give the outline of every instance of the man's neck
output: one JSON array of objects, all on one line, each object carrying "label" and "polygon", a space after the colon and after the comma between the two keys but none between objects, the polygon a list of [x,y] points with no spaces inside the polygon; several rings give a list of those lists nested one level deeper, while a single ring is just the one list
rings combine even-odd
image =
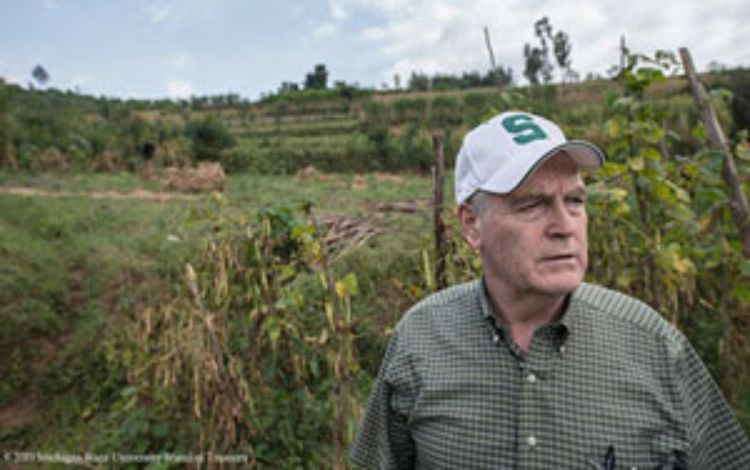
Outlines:
[{"label": "man's neck", "polygon": [[517,293],[505,288],[502,284],[492,282],[485,277],[485,288],[496,317],[507,329],[515,342],[523,351],[528,352],[535,330],[543,325],[555,322],[562,316],[567,294],[551,295],[546,295],[539,293]]}]

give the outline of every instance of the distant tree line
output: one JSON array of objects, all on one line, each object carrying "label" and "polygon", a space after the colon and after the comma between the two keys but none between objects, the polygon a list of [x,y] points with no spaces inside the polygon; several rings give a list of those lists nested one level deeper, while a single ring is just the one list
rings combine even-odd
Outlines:
[{"label": "distant tree line", "polygon": [[[499,66],[484,73],[477,71],[466,72],[459,74],[438,73],[431,75],[416,71],[412,73],[405,87],[401,89],[401,79],[399,75],[394,76],[394,89],[405,91],[419,91],[460,89],[495,86],[505,86],[513,84],[513,71],[511,67]],[[329,73],[325,64],[316,64],[311,72],[307,73],[303,83],[299,83],[292,81],[282,81],[277,91],[276,95],[296,94],[302,92],[306,92],[326,90],[337,90],[342,97],[347,98],[366,90],[357,84],[351,84],[341,81],[334,81],[331,88],[328,84]],[[273,95],[265,96],[264,100],[272,99]]]},{"label": "distant tree line", "polygon": [[423,73],[417,72],[413,72],[409,80],[406,89],[410,91],[442,90],[451,89],[460,89],[490,86],[504,86],[512,84],[513,80],[513,71],[511,67],[498,66],[484,74],[477,71],[465,72],[460,75],[456,75],[440,73],[429,76]]},{"label": "distant tree line", "polygon": [[[549,19],[545,16],[536,21],[533,26],[534,34],[538,42],[537,45],[526,43],[523,48],[524,64],[523,76],[533,85],[542,83],[547,84],[554,81],[556,68],[559,72],[559,78],[562,82],[579,81],[579,74],[572,67],[572,45],[569,35],[561,30],[555,31]],[[431,75],[417,71],[413,71],[404,88],[401,87],[401,78],[398,74],[394,76],[394,90],[415,91],[442,90],[513,85],[514,75],[512,67],[496,66],[492,57],[492,67],[485,74],[478,71],[464,72],[460,74],[438,73]],[[329,73],[325,64],[316,64],[311,72],[307,72],[303,84],[292,81],[282,81],[277,94],[286,94],[309,90],[327,90]],[[343,82],[334,82],[334,89],[360,89],[358,85],[348,85]],[[387,83],[382,86],[387,89]]]},{"label": "distant tree line", "polygon": [[313,71],[306,74],[304,82],[301,87],[299,83],[291,81],[283,81],[280,86],[278,92],[279,94],[283,93],[296,92],[302,90],[324,90],[328,88],[328,79],[329,73],[325,64],[315,64]]}]

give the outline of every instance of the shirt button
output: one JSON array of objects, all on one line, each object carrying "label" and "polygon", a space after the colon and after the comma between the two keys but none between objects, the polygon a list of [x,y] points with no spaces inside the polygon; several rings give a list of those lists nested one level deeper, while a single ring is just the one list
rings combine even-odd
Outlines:
[{"label": "shirt button", "polygon": [[561,345],[559,349],[560,354],[564,354],[566,350],[565,346],[563,345]]},{"label": "shirt button", "polygon": [[536,374],[530,373],[527,376],[527,382],[531,384],[535,383],[537,380]]},{"label": "shirt button", "polygon": [[527,438],[527,444],[531,447],[532,447],[536,446],[537,442],[537,438],[536,440],[535,436],[532,435]]}]

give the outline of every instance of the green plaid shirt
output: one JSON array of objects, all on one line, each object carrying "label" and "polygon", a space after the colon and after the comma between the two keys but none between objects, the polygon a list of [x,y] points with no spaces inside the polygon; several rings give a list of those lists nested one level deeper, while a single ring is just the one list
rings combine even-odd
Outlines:
[{"label": "green plaid shirt", "polygon": [[563,320],[537,329],[529,351],[524,354],[495,320],[480,280],[441,291],[413,307],[395,329],[351,454],[352,462],[371,468],[477,469],[602,469],[611,446],[616,468],[639,468],[750,469],[750,444],[704,366],[684,336],[644,303],[601,287],[584,284],[570,296]]}]

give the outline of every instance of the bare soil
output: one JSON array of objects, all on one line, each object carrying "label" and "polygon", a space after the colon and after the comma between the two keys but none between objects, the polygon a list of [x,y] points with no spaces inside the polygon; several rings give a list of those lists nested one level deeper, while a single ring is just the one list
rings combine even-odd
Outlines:
[{"label": "bare soil", "polygon": [[96,199],[128,199],[147,200],[159,202],[163,202],[169,200],[194,200],[199,198],[199,195],[185,194],[165,192],[159,192],[141,189],[137,189],[129,191],[104,191],[100,190],[94,191],[52,191],[26,187],[0,187],[0,194],[5,194],[25,196],[54,197],[86,197]]}]

